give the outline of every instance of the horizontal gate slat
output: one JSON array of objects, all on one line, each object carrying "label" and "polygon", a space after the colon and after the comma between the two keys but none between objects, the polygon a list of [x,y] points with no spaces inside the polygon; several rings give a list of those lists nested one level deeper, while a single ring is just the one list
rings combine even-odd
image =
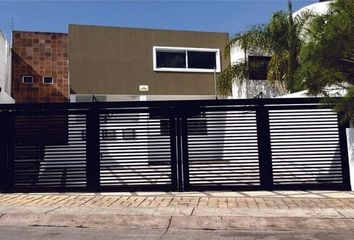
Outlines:
[{"label": "horizontal gate slat", "polygon": [[[189,188],[206,187],[230,187],[234,189],[241,187],[251,186],[255,187],[260,186],[258,156],[257,133],[256,115],[254,111],[221,111],[205,111],[202,116],[188,117],[186,123],[187,133],[189,180]],[[215,116],[223,116],[216,121]],[[196,128],[196,123],[200,124]]]},{"label": "horizontal gate slat", "polygon": [[[100,128],[101,132],[100,137],[100,187],[125,187],[144,186],[152,188],[155,186],[165,185],[167,186],[172,184],[171,175],[171,154],[170,131],[170,119],[161,117],[152,117],[147,113],[133,113],[127,114],[120,112],[115,113],[113,109],[110,114],[100,113]],[[109,137],[104,135],[104,131],[113,131],[113,135]]]},{"label": "horizontal gate slat", "polygon": [[275,185],[294,184],[318,184],[343,183],[342,174],[341,153],[339,147],[340,145],[339,138],[337,114],[326,109],[317,109],[316,111],[300,110],[269,110],[269,120],[270,128],[273,174],[273,180]]},{"label": "horizontal gate slat", "polygon": [[40,115],[36,114],[23,116],[19,114],[15,116],[14,134],[14,183],[15,187],[24,187],[39,188],[44,186],[47,188],[86,187],[86,142],[83,135],[82,135],[86,128],[86,115],[82,114]]}]

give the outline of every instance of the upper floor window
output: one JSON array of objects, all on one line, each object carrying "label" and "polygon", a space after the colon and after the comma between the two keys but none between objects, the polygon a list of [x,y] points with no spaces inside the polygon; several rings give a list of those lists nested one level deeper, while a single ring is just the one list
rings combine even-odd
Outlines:
[{"label": "upper floor window", "polygon": [[32,84],[33,82],[33,76],[29,75],[23,75],[22,78],[22,83],[27,84]]},{"label": "upper floor window", "polygon": [[220,63],[220,49],[200,48],[194,48],[172,47],[158,47],[154,46],[153,49],[153,67],[154,71],[188,72],[220,72],[221,68]]},{"label": "upper floor window", "polygon": [[249,79],[254,80],[266,80],[267,78],[268,66],[269,60],[270,62],[271,57],[265,56],[253,56],[249,55],[248,57],[249,73]]}]

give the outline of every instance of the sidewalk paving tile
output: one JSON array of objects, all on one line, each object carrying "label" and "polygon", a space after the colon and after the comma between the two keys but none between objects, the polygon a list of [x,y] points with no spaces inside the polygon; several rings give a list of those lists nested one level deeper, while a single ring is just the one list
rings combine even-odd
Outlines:
[{"label": "sidewalk paving tile", "polygon": [[[317,192],[316,195],[322,195],[322,197],[313,197],[312,193],[308,193],[307,197],[303,197],[303,192],[289,191],[283,193],[285,197],[265,197],[264,193],[256,197],[246,197],[204,196],[204,197],[173,195],[143,196],[119,194],[113,195],[109,195],[99,194],[93,195],[65,193],[61,194],[42,194],[37,193],[33,194],[0,194],[0,206],[5,205],[36,206],[64,206],[109,207],[148,207],[152,208],[180,206],[181,207],[200,207],[223,208],[265,208],[284,209],[307,208],[317,208],[354,209],[354,198],[338,198],[338,196],[348,196],[343,193],[337,192],[326,197],[324,194],[329,194],[329,192]],[[294,193],[301,193],[302,198],[297,195],[294,198]]]},{"label": "sidewalk paving tile", "polygon": [[343,216],[347,218],[351,218],[354,219],[354,210],[352,209],[337,209],[338,212]]}]

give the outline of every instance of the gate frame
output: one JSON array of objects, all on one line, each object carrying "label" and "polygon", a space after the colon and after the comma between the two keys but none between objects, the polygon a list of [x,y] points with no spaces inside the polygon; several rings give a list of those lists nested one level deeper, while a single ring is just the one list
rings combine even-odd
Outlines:
[{"label": "gate frame", "polygon": [[[210,190],[284,190],[288,189],[295,190],[350,190],[350,183],[348,154],[345,130],[349,123],[339,123],[338,127],[342,169],[343,184],[288,184],[274,186],[272,176],[272,160],[270,144],[269,109],[305,109],[318,108],[324,105],[320,104],[321,98],[283,98],[279,99],[254,99],[220,100],[197,100],[163,101],[123,102],[66,103],[11,104],[0,104],[0,118],[6,120],[1,122],[7,126],[3,128],[7,135],[7,139],[6,154],[2,153],[6,158],[6,162],[0,163],[0,174],[5,178],[2,182],[2,191],[21,191],[28,192],[32,190],[39,191],[79,191],[83,190],[90,191],[120,191],[135,190],[154,191],[158,190],[171,191]],[[214,107],[214,109],[224,109],[224,106],[240,106],[240,109],[256,109],[256,114],[259,161],[260,187],[240,187],[197,187],[189,185],[188,144],[187,125],[188,109],[206,109],[206,107]],[[170,108],[168,115],[170,122],[171,164],[171,185],[138,187],[134,186],[122,187],[106,187],[100,186],[100,145],[100,121],[99,116],[100,110],[110,108],[121,109],[138,108],[152,109],[156,108],[165,109]],[[76,110],[81,113],[85,113],[87,122],[86,129],[87,162],[86,169],[86,188],[78,187],[50,188],[42,187],[14,187],[14,119],[15,115],[39,113],[43,114],[55,111],[69,112],[69,110]],[[271,105],[280,105],[275,107]]]}]

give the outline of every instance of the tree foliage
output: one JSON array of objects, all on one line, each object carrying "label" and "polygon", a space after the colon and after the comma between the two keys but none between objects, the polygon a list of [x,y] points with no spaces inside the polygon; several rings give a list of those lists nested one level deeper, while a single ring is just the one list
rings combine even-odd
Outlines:
[{"label": "tree foliage", "polygon": [[291,1],[289,1],[288,4],[288,38],[287,40],[288,44],[288,58],[287,81],[287,85],[288,89],[292,91],[295,90],[295,71],[297,67],[297,58],[298,52],[299,50],[298,45],[300,42],[298,36],[297,38],[296,26],[294,23],[292,15],[292,8]]},{"label": "tree foliage", "polygon": [[[245,53],[249,53],[272,56],[268,68],[267,80],[274,86],[278,88],[286,89],[292,92],[296,90],[296,84],[294,84],[294,76],[297,66],[297,55],[301,46],[300,31],[311,14],[305,13],[294,18],[293,19],[291,3],[289,1],[289,9],[288,13],[283,11],[278,11],[273,14],[270,20],[267,24],[260,24],[252,26],[246,31],[238,33],[231,39],[225,50],[225,54],[228,55],[231,49],[236,45],[242,49]],[[221,73],[218,79],[218,89],[220,94],[225,95],[230,95],[233,81],[240,81],[247,78],[248,67],[247,58],[245,58],[231,66]]]},{"label": "tree foliage", "polygon": [[217,86],[218,92],[225,96],[233,95],[232,94],[232,87],[233,81],[237,81],[241,82],[248,77],[248,68],[247,63],[242,61],[243,62],[241,62],[237,64],[228,66],[222,73],[221,76],[222,80],[220,80],[220,76],[217,82]]},{"label": "tree foliage", "polygon": [[349,118],[354,116],[354,83],[354,0],[336,0],[330,4],[329,10],[327,14],[317,16],[312,19],[305,32],[306,40],[300,51],[299,56],[301,67],[296,75],[300,87],[308,89],[310,94],[316,95],[320,94],[327,97],[334,97],[329,92],[329,88],[333,89],[336,86],[347,89],[347,93],[345,97],[341,99],[328,99],[325,101],[331,101],[336,103],[336,110],[339,111],[344,118]]}]

